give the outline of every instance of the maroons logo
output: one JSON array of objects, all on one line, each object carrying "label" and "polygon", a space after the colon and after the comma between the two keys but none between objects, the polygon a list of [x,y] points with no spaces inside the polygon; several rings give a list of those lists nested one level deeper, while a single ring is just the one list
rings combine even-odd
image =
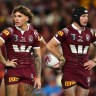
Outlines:
[{"label": "maroons logo", "polygon": [[89,41],[90,39],[90,35],[88,34],[86,34],[86,40]]},{"label": "maroons logo", "polygon": [[33,42],[33,36],[31,35],[29,35],[29,42]]}]

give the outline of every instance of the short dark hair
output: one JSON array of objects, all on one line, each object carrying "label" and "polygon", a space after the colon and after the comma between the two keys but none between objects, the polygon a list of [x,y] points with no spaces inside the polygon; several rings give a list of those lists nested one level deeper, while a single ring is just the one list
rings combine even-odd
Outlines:
[{"label": "short dark hair", "polygon": [[15,7],[12,12],[12,15],[16,13],[16,12],[20,12],[20,13],[24,14],[24,15],[29,17],[28,23],[31,23],[33,21],[34,15],[29,8],[25,7],[27,6],[20,5],[20,6]]}]

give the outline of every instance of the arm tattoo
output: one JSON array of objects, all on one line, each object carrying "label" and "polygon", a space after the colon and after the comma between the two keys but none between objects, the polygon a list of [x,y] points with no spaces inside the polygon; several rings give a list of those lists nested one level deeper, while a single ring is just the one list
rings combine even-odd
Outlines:
[{"label": "arm tattoo", "polygon": [[36,50],[34,50],[34,58],[36,70],[37,76],[40,76],[41,74],[41,61],[38,55]]}]

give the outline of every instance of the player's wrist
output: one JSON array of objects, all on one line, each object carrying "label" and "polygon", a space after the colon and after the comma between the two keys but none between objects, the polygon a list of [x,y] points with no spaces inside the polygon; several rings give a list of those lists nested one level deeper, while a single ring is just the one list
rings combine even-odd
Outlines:
[{"label": "player's wrist", "polygon": [[6,66],[8,65],[7,61],[3,61],[5,62],[1,62]]},{"label": "player's wrist", "polygon": [[65,60],[64,56],[61,55],[58,59],[60,61],[61,61]]},{"label": "player's wrist", "polygon": [[37,79],[41,80],[41,76],[36,76],[36,80]]},{"label": "player's wrist", "polygon": [[92,60],[95,62],[96,64],[96,58]]}]

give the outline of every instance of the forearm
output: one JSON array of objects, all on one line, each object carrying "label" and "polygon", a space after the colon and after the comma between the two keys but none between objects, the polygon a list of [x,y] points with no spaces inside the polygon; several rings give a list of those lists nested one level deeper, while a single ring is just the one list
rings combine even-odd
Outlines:
[{"label": "forearm", "polygon": [[46,43],[44,39],[43,38],[42,36],[42,40],[40,42],[41,54],[41,59],[43,57],[46,50]]},{"label": "forearm", "polygon": [[46,47],[42,47],[44,48],[41,48],[41,59],[43,57],[46,51]]},{"label": "forearm", "polygon": [[0,62],[5,65],[6,65],[6,61],[2,54],[1,49],[0,47]]},{"label": "forearm", "polygon": [[54,45],[50,45],[50,48],[49,45],[47,45],[47,50],[51,52],[52,54],[58,58],[61,56],[60,52],[59,51]]},{"label": "forearm", "polygon": [[36,69],[37,77],[41,77],[41,58],[40,51],[36,50],[34,50],[34,60]]}]

